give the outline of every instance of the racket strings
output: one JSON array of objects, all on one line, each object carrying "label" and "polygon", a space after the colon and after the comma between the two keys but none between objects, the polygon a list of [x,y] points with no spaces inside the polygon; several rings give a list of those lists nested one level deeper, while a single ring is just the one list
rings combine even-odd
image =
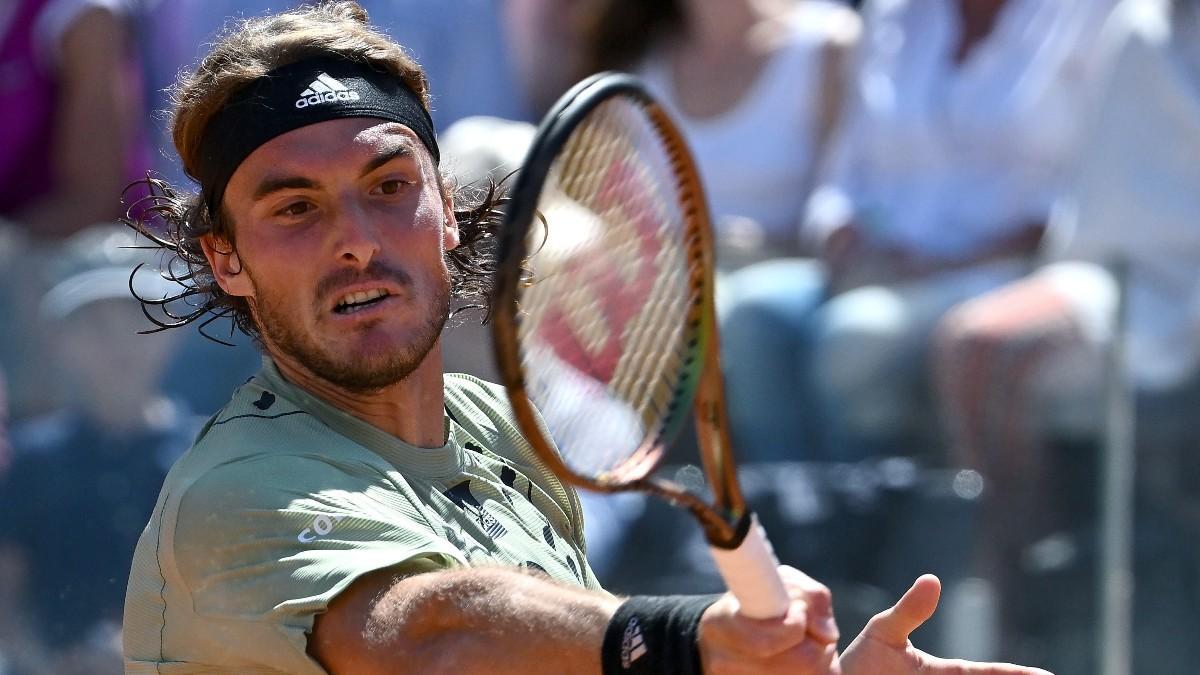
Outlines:
[{"label": "racket strings", "polygon": [[617,97],[598,106],[576,128],[550,169],[538,207],[545,217],[546,229],[530,247],[542,246],[531,261],[537,281],[522,292],[520,329],[527,388],[568,466],[582,474],[603,479],[662,443],[664,433],[679,426],[679,404],[696,360],[695,314],[702,285],[695,281],[700,272],[687,220],[695,215],[678,178],[671,152],[641,104]]}]

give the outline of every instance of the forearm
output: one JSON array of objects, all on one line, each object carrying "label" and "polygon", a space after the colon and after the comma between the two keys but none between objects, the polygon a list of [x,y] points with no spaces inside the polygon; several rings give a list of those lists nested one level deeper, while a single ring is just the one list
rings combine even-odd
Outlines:
[{"label": "forearm", "polygon": [[355,590],[343,605],[360,619],[326,634],[319,624],[310,649],[331,673],[456,673],[477,671],[483,663],[489,673],[601,673],[601,648],[606,627],[621,601],[606,594],[569,587],[516,570],[496,568],[475,568],[410,576],[384,585],[382,590],[373,592],[368,586]]}]

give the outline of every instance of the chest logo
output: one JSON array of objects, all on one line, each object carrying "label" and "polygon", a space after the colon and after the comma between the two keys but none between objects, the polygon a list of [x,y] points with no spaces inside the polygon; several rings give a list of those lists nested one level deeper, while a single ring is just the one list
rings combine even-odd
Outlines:
[{"label": "chest logo", "polygon": [[470,480],[462,482],[442,494],[451,501],[459,508],[474,517],[479,525],[493,540],[504,536],[507,532],[506,528],[475,498],[470,489]]}]

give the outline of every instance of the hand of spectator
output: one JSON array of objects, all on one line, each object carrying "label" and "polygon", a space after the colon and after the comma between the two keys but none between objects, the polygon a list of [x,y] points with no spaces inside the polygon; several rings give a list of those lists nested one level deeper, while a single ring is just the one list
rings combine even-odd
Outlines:
[{"label": "hand of spectator", "polygon": [[729,592],[705,611],[700,623],[700,651],[705,673],[709,675],[733,675],[756,673],[839,674],[836,645],[839,634],[833,614],[832,597],[827,588],[794,568],[781,565],[780,570],[792,601],[785,616],[777,619],[751,619],[739,614],[737,599]]},{"label": "hand of spectator", "polygon": [[865,245],[863,237],[857,226],[853,224],[847,224],[830,232],[824,241],[821,251],[821,258],[826,267],[831,282],[836,288],[838,280],[843,278],[862,252]]},{"label": "hand of spectator", "polygon": [[915,648],[909,640],[909,635],[932,616],[936,608],[941,590],[940,581],[932,575],[924,575],[918,579],[905,595],[891,608],[874,616],[841,656],[841,668],[844,675],[904,675],[920,673],[924,675],[1051,675],[1044,670],[1007,664],[995,664],[943,659],[935,657]]},{"label": "hand of spectator", "polygon": [[832,231],[825,240],[821,255],[827,271],[830,288],[834,294],[867,285],[893,283],[905,276],[905,270],[910,262],[908,255],[900,249],[892,246],[884,246],[871,240],[859,225],[849,223]]}]

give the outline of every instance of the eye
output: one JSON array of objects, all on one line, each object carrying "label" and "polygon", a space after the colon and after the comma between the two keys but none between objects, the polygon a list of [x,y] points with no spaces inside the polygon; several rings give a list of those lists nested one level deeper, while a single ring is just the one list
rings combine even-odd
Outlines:
[{"label": "eye", "polygon": [[405,182],[395,179],[382,181],[379,186],[379,190],[381,193],[390,195],[398,193],[402,188]]},{"label": "eye", "polygon": [[304,215],[312,210],[312,204],[304,201],[299,201],[288,204],[275,214],[279,216],[290,216],[292,217]]}]

